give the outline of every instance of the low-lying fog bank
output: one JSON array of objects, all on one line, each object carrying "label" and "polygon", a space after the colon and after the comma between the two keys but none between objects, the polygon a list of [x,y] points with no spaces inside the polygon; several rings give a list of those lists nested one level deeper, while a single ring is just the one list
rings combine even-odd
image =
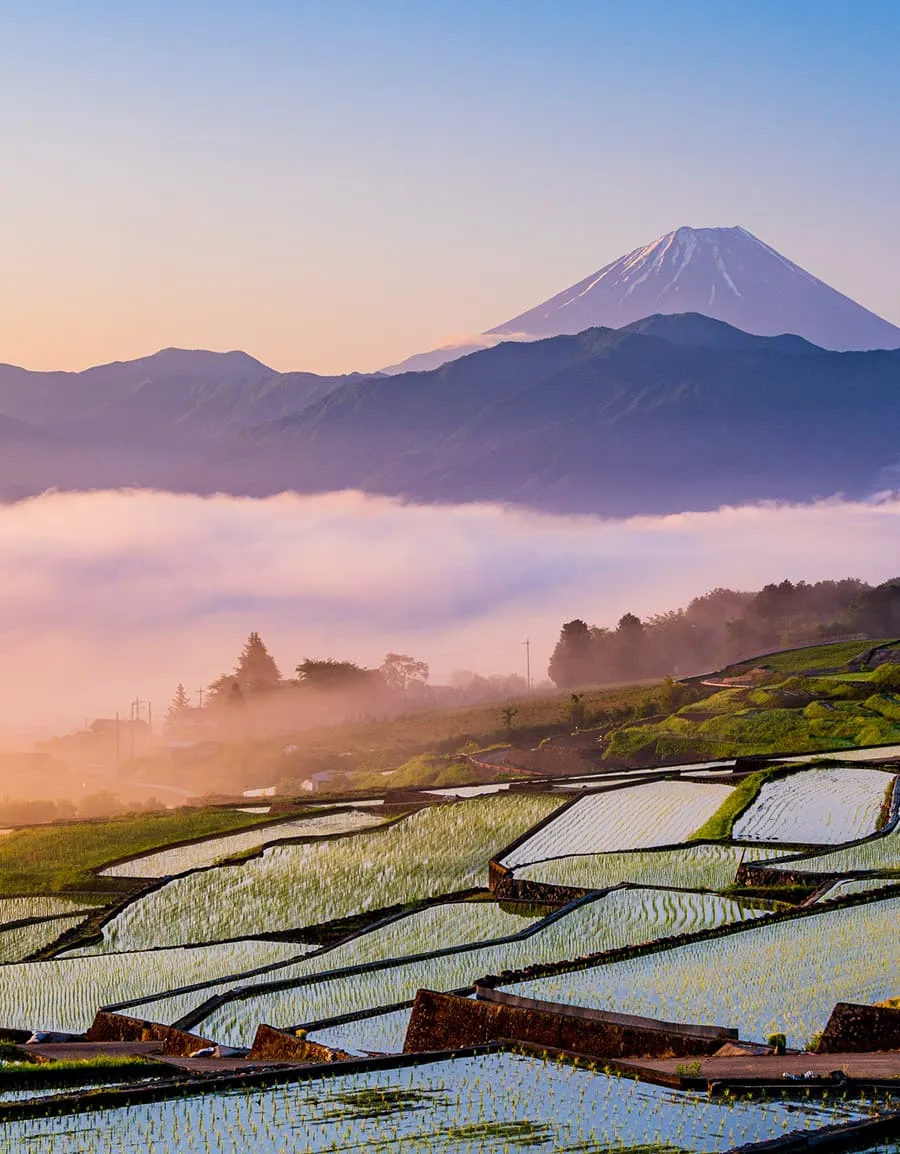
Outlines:
[{"label": "low-lying fog bank", "polygon": [[310,497],[288,494],[261,500],[124,491],[80,494],[54,493],[0,509],[0,680],[0,725],[6,733],[43,732],[124,711],[135,697],[152,700],[160,718],[177,682],[193,691],[229,670],[248,631],[259,630],[286,675],[306,657],[332,657],[377,666],[387,651],[407,652],[430,663],[433,683],[462,667],[487,672],[524,672],[524,639],[531,636],[534,680],[541,680],[562,622],[576,616],[611,626],[626,610],[641,615],[670,609],[715,586],[752,587],[783,577],[811,580],[850,575],[877,582],[900,572],[900,498],[869,503],[829,501],[807,506],[759,506],[614,521],[588,517],[557,517],[492,506],[421,507],[349,492]]}]

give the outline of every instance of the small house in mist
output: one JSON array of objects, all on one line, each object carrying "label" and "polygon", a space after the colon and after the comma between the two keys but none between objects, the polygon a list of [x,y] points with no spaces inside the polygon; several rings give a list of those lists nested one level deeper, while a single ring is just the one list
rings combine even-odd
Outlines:
[{"label": "small house in mist", "polygon": [[300,782],[300,789],[305,792],[314,793],[333,793],[351,787],[351,775],[344,771],[338,770],[323,770],[315,773]]}]

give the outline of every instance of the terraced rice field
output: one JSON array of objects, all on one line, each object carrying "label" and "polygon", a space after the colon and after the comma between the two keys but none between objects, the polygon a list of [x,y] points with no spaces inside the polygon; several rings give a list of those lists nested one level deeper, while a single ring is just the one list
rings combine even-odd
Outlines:
[{"label": "terraced rice field", "polygon": [[83,918],[58,918],[12,929],[0,930],[0,964],[19,962],[54,942],[62,933],[79,925]]},{"label": "terraced rice field", "polygon": [[828,909],[811,916],[753,928],[745,932],[575,972],[506,986],[507,991],[532,997],[677,1021],[738,1026],[742,1037],[761,1040],[773,1032],[786,1032],[789,1045],[803,1047],[824,1025],[836,1001],[873,1003],[893,995],[900,970],[900,897],[839,909]]},{"label": "terraced rice field", "polygon": [[893,830],[881,837],[876,837],[858,844],[825,853],[792,860],[787,859],[774,863],[773,868],[782,868],[795,872],[848,874],[867,871],[900,871],[900,827],[895,826]]},{"label": "terraced rice field", "polygon": [[684,849],[586,855],[552,859],[518,868],[514,872],[516,878],[538,882],[589,889],[604,889],[627,882],[656,886],[672,886],[700,890],[722,890],[732,883],[741,861],[764,860],[768,862],[776,858],[779,852],[769,848],[698,844]]},{"label": "terraced rice field", "polygon": [[498,1154],[502,1151],[537,1149],[573,1154],[577,1151],[718,1152],[788,1130],[813,1130],[836,1118],[864,1117],[868,1105],[851,1101],[827,1106],[800,1096],[770,1101],[711,1098],[704,1094],[679,1094],[627,1079],[612,1078],[581,1069],[510,1054],[491,1054],[400,1069],[380,1070],[236,1092],[133,1106],[126,1111],[99,1111],[76,1120],[52,1117],[6,1125],[10,1149],[38,1149],[44,1154],[127,1154],[137,1151],[170,1150],[185,1154],[229,1154],[233,1152],[319,1154],[335,1151],[428,1151],[437,1154]]},{"label": "terraced rice field", "polygon": [[734,822],[733,837],[738,840],[816,845],[823,844],[836,845],[860,839],[876,832],[876,825],[888,788],[895,780],[893,775],[882,770],[852,766],[808,769],[766,782],[752,806]]},{"label": "terraced rice field", "polygon": [[889,886],[897,885],[900,879],[872,878],[870,879],[845,880],[837,882],[824,894],[818,899],[818,903],[823,903],[835,901],[862,893],[871,893]]},{"label": "terraced rice field", "polygon": [[[231,1045],[249,1045],[260,1020],[283,1027],[411,1000],[419,987],[450,991],[471,985],[480,976],[543,962],[551,962],[759,916],[763,912],[715,895],[702,895],[646,890],[621,890],[582,905],[525,939],[417,961],[398,961],[361,974],[352,967],[374,960],[372,945],[364,937],[324,954],[282,969],[275,977],[301,983],[289,989],[274,991],[224,1005],[203,1022],[200,1028],[206,1036]],[[186,1003],[180,998],[177,1003],[148,1006],[142,1011],[162,1020],[176,1020]],[[195,1005],[204,999],[194,996]]]},{"label": "terraced rice field", "polygon": [[510,868],[551,858],[575,854],[589,854],[670,845],[685,841],[717,810],[730,794],[731,788],[724,785],[661,781],[617,789],[580,798],[560,815],[502,858],[501,863]]},{"label": "terraced rice field", "polygon": [[0,966],[0,1022],[4,1026],[19,1029],[80,1032],[87,1028],[100,1006],[127,999],[154,994],[176,985],[205,980],[287,960],[304,952],[303,946],[263,941],[250,941],[195,948],[67,958]]},{"label": "terraced rice field", "polygon": [[241,866],[223,867],[178,878],[129,906],[104,929],[103,950],[110,951],[200,942],[304,926],[394,904],[418,900],[485,883],[489,858],[498,845],[507,844],[562,804],[558,797],[506,793],[420,811],[386,828],[319,844],[274,847]]},{"label": "terraced rice field", "polygon": [[100,872],[103,877],[162,878],[213,865],[222,860],[254,850],[264,845],[288,839],[323,837],[354,833],[383,824],[384,819],[358,810],[342,813],[330,814],[254,828],[238,834],[219,836],[142,856],[108,867]]},{"label": "terraced rice field", "polygon": [[406,1008],[376,1014],[350,1022],[309,1031],[310,1040],[337,1049],[341,1049],[353,1055],[401,1053],[412,1008]]},{"label": "terraced rice field", "polygon": [[0,899],[0,925],[29,918],[51,917],[79,912],[87,907],[82,899],[77,900],[35,895]]}]

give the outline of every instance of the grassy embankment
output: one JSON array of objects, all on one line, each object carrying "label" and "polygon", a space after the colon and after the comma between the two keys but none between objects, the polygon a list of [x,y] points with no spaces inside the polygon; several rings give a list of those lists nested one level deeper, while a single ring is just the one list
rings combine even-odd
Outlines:
[{"label": "grassy embankment", "polygon": [[756,661],[747,661],[728,666],[722,671],[725,676],[736,676],[755,667],[764,666],[776,672],[786,674],[817,670],[837,669],[866,651],[880,645],[887,644],[892,638],[832,643],[809,647],[787,650],[763,657]]},{"label": "grassy embankment", "polygon": [[726,840],[730,838],[735,821],[753,804],[765,782],[772,776],[772,771],[764,770],[750,775],[738,784],[720,807],[691,837],[690,841]]},{"label": "grassy embankment", "polygon": [[742,780],[732,791],[717,811],[691,836],[690,841],[728,840],[732,837],[734,824],[750,807],[756,800],[766,782],[795,773],[804,768],[804,764],[796,763],[789,765],[775,766],[752,773]]},{"label": "grassy embankment", "polygon": [[882,677],[875,673],[869,682],[847,682],[838,678],[793,676],[780,681],[775,673],[768,684],[720,690],[702,701],[683,707],[662,720],[625,727],[612,735],[606,750],[608,756],[645,765],[657,761],[690,761],[754,755],[766,756],[826,752],[900,743],[900,697],[878,690],[896,667],[884,665]]},{"label": "grassy embankment", "polygon": [[171,1067],[140,1057],[114,1056],[102,1056],[86,1059],[41,1062],[24,1057],[13,1047],[4,1046],[0,1062],[0,1092],[21,1089],[35,1089],[49,1087],[73,1087],[88,1084],[102,1084],[142,1080],[154,1074],[171,1074]]},{"label": "grassy embankment", "polygon": [[36,826],[17,830],[0,838],[0,896],[98,890],[98,882],[91,871],[114,860],[150,851],[171,844],[251,827],[267,820],[265,814],[258,817],[233,811],[209,809],[180,810],[118,818]]}]

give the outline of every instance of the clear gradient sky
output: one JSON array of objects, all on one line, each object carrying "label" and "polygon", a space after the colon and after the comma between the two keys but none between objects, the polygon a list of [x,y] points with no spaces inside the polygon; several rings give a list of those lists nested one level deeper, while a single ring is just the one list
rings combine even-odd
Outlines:
[{"label": "clear gradient sky", "polygon": [[368,370],[503,321],[631,249],[678,225],[742,225],[863,304],[900,324],[900,81],[900,2],[887,0],[161,0],[141,4],[115,0],[0,0],[0,131],[3,181],[0,220],[0,360],[37,368],[80,368],[169,346],[242,348],[278,369]]}]

